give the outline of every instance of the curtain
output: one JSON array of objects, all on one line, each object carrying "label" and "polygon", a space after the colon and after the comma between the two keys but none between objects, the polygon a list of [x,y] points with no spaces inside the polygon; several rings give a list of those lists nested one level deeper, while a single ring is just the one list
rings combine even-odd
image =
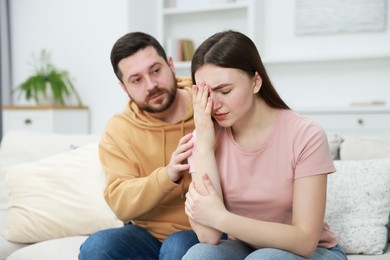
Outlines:
[{"label": "curtain", "polygon": [[[10,44],[10,35],[9,12],[9,0],[0,0],[0,106],[7,104],[11,104],[11,90],[12,86],[11,73]],[[2,110],[0,110],[0,141],[3,134],[3,128],[2,124],[3,120]]]}]

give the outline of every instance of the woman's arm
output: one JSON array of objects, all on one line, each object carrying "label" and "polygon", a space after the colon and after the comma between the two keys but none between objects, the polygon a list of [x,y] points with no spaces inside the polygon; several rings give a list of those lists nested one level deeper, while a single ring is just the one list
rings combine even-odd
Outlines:
[{"label": "woman's arm", "polygon": [[[200,194],[208,194],[201,177],[206,173],[210,176],[211,181],[216,189],[219,198],[222,198],[222,194],[214,152],[215,138],[214,125],[211,118],[212,102],[209,96],[209,89],[202,83],[200,87],[194,85],[193,90],[194,116],[196,131],[195,159],[196,167],[196,171],[191,173],[193,182],[192,187],[194,189]],[[198,223],[189,217],[190,222],[192,227],[196,233],[200,242],[203,242],[211,244],[217,244],[219,241],[222,234],[220,231],[210,227],[207,223],[201,224]],[[191,200],[191,193],[188,193],[186,198]],[[187,216],[189,214],[186,207]]]},{"label": "woman's arm", "polygon": [[326,200],[327,174],[317,175],[296,179],[294,184],[292,225],[262,221],[244,217],[228,212],[224,206],[222,201],[213,187],[212,183],[207,177],[203,178],[204,183],[208,190],[207,195],[196,194],[196,191],[190,188],[190,192],[195,201],[190,204],[186,202],[186,207],[191,208],[191,217],[198,223],[206,225],[226,233],[236,238],[246,242],[256,248],[268,247],[281,249],[306,257],[310,257],[317,247],[323,225]]}]

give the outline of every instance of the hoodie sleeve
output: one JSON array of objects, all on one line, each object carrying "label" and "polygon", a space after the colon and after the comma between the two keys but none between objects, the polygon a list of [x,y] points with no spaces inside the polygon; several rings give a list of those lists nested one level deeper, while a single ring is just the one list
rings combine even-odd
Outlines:
[{"label": "hoodie sleeve", "polygon": [[123,146],[119,141],[124,141],[117,138],[115,142],[110,134],[106,132],[102,138],[99,147],[99,154],[101,163],[106,175],[106,188],[104,192],[104,196],[108,204],[118,217],[120,219],[126,222],[146,214],[158,205],[165,198],[167,194],[174,190],[179,184],[173,182],[169,179],[166,171],[166,167],[160,167],[144,175],[139,167],[139,159],[131,155],[128,151],[124,151]]},{"label": "hoodie sleeve", "polygon": [[177,81],[177,87],[179,88],[183,88],[190,87],[191,90],[193,84],[192,82],[192,79],[189,77],[176,77]]}]

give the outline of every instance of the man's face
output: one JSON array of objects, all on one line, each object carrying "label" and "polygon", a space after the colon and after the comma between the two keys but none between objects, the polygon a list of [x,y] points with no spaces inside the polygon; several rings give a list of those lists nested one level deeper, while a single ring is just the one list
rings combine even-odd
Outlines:
[{"label": "man's face", "polygon": [[173,65],[166,62],[162,57],[157,54],[156,50],[152,47],[148,47],[139,51],[133,55],[123,59],[119,62],[118,66],[123,76],[122,75],[123,84],[120,83],[122,87],[132,100],[140,109],[150,113],[159,113],[164,111],[172,105],[176,95],[176,79],[174,73]]}]

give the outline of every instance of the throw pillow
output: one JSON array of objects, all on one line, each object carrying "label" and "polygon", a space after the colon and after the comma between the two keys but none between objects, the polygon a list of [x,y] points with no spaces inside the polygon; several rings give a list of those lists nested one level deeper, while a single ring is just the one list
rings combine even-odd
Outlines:
[{"label": "throw pillow", "polygon": [[2,168],[11,165],[33,161],[44,158],[51,155],[68,151],[89,143],[92,142],[98,142],[100,138],[100,135],[94,134],[63,134],[53,133],[49,134],[23,130],[10,130],[2,137],[0,145],[0,209],[6,210],[8,207],[8,198],[5,187],[4,178],[4,172]]},{"label": "throw pillow", "polygon": [[37,161],[5,167],[5,182],[9,195],[10,205],[7,222],[3,234],[6,239],[14,242],[29,243],[68,236],[87,235],[99,230],[123,225],[107,205],[103,197],[103,192],[105,181],[105,177],[98,158],[98,143],[91,143],[77,149],[47,157]]},{"label": "throw pillow", "polygon": [[328,133],[327,136],[329,146],[331,154],[333,160],[339,160],[340,158],[340,153],[339,155],[340,150],[340,146],[343,140],[343,139],[340,135],[331,133]]},{"label": "throw pillow", "polygon": [[389,220],[390,208],[390,159],[372,159],[374,160],[351,161],[334,161],[337,172],[328,176],[327,206],[325,218],[332,231],[338,235],[339,239],[339,244],[346,253],[353,254],[366,254],[370,255],[381,254],[386,250],[387,240],[387,224]]},{"label": "throw pillow", "polygon": [[356,135],[345,136],[345,139],[341,145],[340,152],[340,160],[363,160],[383,158],[390,158],[390,140],[383,137],[366,136]]}]

